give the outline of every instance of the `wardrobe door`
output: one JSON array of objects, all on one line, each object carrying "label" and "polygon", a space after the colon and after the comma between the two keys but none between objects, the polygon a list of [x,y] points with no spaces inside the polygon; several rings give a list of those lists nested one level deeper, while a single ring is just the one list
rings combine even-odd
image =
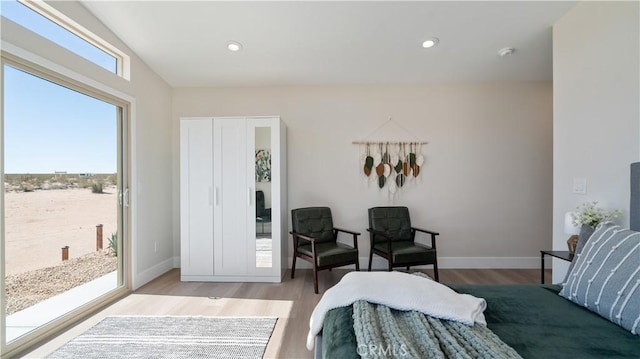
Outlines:
[{"label": "wardrobe door", "polygon": [[273,127],[278,123],[278,118],[247,118],[247,145],[249,150],[247,154],[247,181],[249,189],[254,195],[247,218],[248,242],[247,260],[249,267],[249,274],[256,276],[270,276],[277,275],[279,270],[280,247],[279,238],[280,225],[278,175],[277,170],[279,162],[277,157],[278,149],[276,139],[277,129]]},{"label": "wardrobe door", "polygon": [[253,195],[248,189],[246,177],[246,120],[241,118],[215,118],[214,123],[214,200],[215,204],[214,217],[214,242],[215,276],[238,276],[247,275],[247,226],[246,222],[247,214],[247,209],[250,205]]},{"label": "wardrobe door", "polygon": [[185,278],[185,276],[210,276],[214,274],[213,255],[213,192],[212,184],[213,176],[213,124],[212,119],[183,119],[180,123],[180,183],[181,195],[180,200],[181,216],[181,276],[186,280],[198,278]]}]

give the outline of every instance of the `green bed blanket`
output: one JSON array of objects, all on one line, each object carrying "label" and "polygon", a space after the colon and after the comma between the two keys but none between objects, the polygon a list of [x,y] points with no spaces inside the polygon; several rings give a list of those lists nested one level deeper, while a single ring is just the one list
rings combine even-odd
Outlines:
[{"label": "green bed blanket", "polygon": [[[556,286],[532,285],[456,285],[450,287],[459,292],[485,298],[487,302],[487,309],[484,314],[490,329],[524,358],[632,358],[636,359],[640,357],[640,337],[635,335],[599,316],[557,295],[560,289]],[[353,311],[352,307],[334,309],[328,312],[325,318],[322,336],[322,357],[327,358],[359,358],[353,326]]]}]

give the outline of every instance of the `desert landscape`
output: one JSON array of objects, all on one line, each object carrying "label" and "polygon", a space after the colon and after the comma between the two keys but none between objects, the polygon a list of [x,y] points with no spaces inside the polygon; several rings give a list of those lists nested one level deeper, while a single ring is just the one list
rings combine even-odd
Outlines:
[{"label": "desert landscape", "polygon": [[[118,198],[115,175],[86,175],[51,174],[47,175],[5,175],[5,275],[8,304],[7,312],[13,312],[117,269],[116,258],[109,250],[109,237],[117,232],[117,212]],[[96,228],[97,224],[102,224],[104,250],[96,254]],[[69,260],[62,262],[62,247],[68,246]]]}]

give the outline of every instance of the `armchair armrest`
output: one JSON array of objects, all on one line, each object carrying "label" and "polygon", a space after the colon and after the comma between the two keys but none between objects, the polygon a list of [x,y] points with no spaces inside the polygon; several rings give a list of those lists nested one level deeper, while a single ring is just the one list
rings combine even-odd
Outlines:
[{"label": "armchair armrest", "polygon": [[290,231],[292,232],[288,232],[293,236],[294,248],[293,247],[295,256],[298,250],[299,240],[301,238],[307,240],[311,242],[311,246],[313,257],[314,258],[316,258],[316,239],[312,237],[308,236],[296,232]]},{"label": "armchair armrest", "polygon": [[386,232],[372,229],[373,228],[368,228],[367,231],[375,235],[379,235],[383,237],[387,240],[389,240],[391,239],[389,235]]},{"label": "armchair armrest", "polygon": [[411,227],[413,230],[421,232],[428,234],[435,235],[439,235],[439,233],[437,232],[432,231],[424,229],[417,228],[415,227]]},{"label": "armchair armrest", "polygon": [[358,248],[357,241],[357,236],[358,236],[362,233],[356,232],[334,227],[334,235],[337,237],[338,232],[341,232],[353,235],[353,241],[355,250],[356,249]]},{"label": "armchair armrest", "polygon": [[413,227],[410,228],[414,231],[418,231],[423,233],[428,234],[431,236],[431,247],[434,249],[436,249],[436,236],[441,235],[437,232]]},{"label": "armchair armrest", "polygon": [[344,229],[334,227],[334,230],[337,231],[338,231],[354,235],[361,235],[361,233],[357,232],[355,232]]},{"label": "armchair armrest", "polygon": [[295,238],[293,239],[301,238],[309,241],[313,243],[317,240],[316,239],[312,237],[307,236],[296,232],[291,231],[290,234]]}]

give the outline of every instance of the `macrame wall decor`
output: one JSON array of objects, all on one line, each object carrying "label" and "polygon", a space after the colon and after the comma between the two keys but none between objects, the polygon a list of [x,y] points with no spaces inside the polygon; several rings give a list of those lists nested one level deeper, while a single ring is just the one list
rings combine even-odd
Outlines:
[{"label": "macrame wall decor", "polygon": [[374,130],[371,134],[361,141],[353,141],[352,143],[360,147],[360,164],[361,172],[373,182],[375,182],[379,189],[387,188],[389,195],[395,195],[399,189],[405,188],[407,183],[415,182],[420,176],[425,159],[422,153],[423,146],[428,142],[420,141],[371,141],[367,140],[382,128],[391,123],[405,132],[411,137],[415,137],[412,133],[390,118],[389,120]]}]

